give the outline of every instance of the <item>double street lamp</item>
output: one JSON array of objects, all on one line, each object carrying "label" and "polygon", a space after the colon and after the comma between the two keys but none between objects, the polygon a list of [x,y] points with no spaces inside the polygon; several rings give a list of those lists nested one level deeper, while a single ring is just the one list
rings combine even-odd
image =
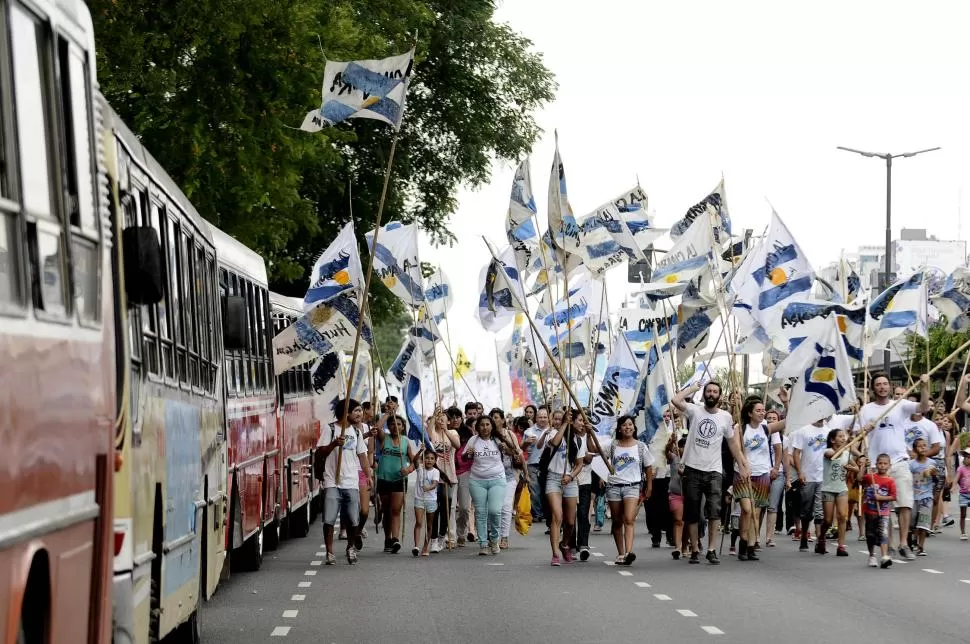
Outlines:
[{"label": "double street lamp", "polygon": [[[892,160],[896,158],[906,158],[942,149],[937,147],[917,151],[898,154],[867,152],[841,146],[837,146],[837,149],[858,154],[863,156],[884,159],[886,163],[887,180],[886,185],[886,218],[885,241],[885,275],[882,289],[888,288],[890,276],[892,271],[891,252],[891,192]],[[888,346],[884,351],[884,369],[888,376],[891,366],[890,352]]]}]

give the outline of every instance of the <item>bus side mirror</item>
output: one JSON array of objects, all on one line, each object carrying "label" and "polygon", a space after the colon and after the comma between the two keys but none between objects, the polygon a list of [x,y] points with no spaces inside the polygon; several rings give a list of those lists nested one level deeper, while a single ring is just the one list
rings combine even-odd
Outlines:
[{"label": "bus side mirror", "polygon": [[247,309],[245,297],[231,295],[224,297],[223,302],[222,320],[223,324],[223,343],[225,349],[245,349],[248,337],[247,324]]},{"label": "bus side mirror", "polygon": [[162,299],[164,292],[164,281],[161,252],[157,231],[152,226],[131,226],[122,231],[123,261],[126,297],[129,303],[140,305],[158,304]]}]

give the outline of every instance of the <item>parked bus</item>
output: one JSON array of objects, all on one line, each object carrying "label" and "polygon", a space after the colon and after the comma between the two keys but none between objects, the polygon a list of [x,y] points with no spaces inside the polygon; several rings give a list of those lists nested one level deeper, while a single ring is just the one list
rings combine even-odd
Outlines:
[{"label": "parked bus", "polygon": [[102,150],[96,135],[101,115],[94,100],[96,89],[94,43],[91,16],[80,0],[0,0],[0,339],[0,428],[3,448],[0,467],[0,642],[26,644],[54,642],[108,642],[110,624],[109,599],[113,538],[111,516],[115,423],[119,405],[112,256],[115,237],[107,218],[106,195],[96,170]]},{"label": "parked bus", "polygon": [[[313,452],[320,435],[323,401],[315,394],[312,384],[311,363],[305,363],[294,367],[277,376],[280,442],[283,468],[282,506],[286,512],[284,523],[284,534],[291,537],[306,537],[314,516],[313,507],[320,488],[313,476],[312,467]],[[302,315],[302,300],[270,292],[274,335],[286,328]]]}]

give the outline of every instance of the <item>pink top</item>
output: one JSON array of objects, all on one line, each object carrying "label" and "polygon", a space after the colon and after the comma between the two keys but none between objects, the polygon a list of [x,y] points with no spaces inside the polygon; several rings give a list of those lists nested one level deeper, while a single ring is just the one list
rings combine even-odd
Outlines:
[{"label": "pink top", "polygon": [[957,471],[957,480],[961,494],[970,494],[970,468],[961,464]]}]

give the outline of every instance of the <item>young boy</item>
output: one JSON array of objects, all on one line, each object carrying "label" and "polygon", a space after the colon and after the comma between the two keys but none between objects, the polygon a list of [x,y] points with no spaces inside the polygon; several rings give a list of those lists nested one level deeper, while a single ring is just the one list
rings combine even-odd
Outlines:
[{"label": "young boy", "polygon": [[913,476],[914,502],[913,515],[914,519],[917,556],[926,556],[924,546],[926,537],[932,529],[932,518],[934,483],[937,477],[936,463],[927,456],[928,447],[925,439],[917,438],[913,443],[912,450],[917,455],[915,459],[910,461],[910,470]]},{"label": "young boy", "polygon": [[[894,480],[889,476],[891,461],[889,455],[883,453],[878,456],[876,463],[876,473],[864,475],[862,482],[864,489],[864,513],[866,518],[865,527],[867,543],[869,553],[868,566],[873,567],[889,568],[892,564],[892,559],[889,554],[890,515],[892,504],[896,497],[896,488]],[[878,563],[874,550],[878,543],[882,557]]]},{"label": "young boy", "polygon": [[966,531],[966,522],[967,508],[970,507],[970,450],[961,450],[962,463],[957,471],[957,481],[959,489],[960,525],[961,534],[960,539],[967,542],[968,538]]}]

